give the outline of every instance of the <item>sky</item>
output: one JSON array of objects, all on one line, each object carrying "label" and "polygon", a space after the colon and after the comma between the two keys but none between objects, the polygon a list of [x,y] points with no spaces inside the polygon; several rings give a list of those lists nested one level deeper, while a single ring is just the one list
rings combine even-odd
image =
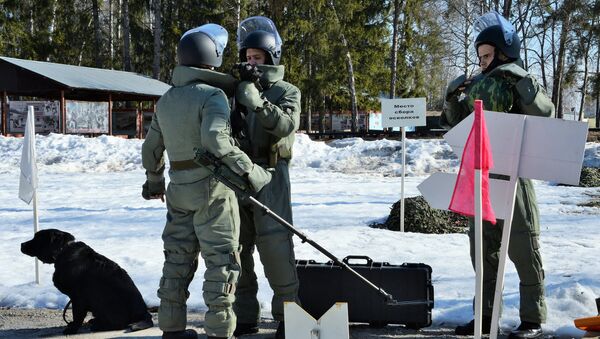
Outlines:
[{"label": "sky", "polygon": [[[339,258],[351,255],[367,255],[375,261],[399,265],[403,263],[424,263],[432,267],[435,302],[432,326],[454,326],[472,319],[471,303],[475,282],[474,273],[470,263],[467,234],[430,234],[406,233],[370,228],[367,224],[385,221],[393,203],[400,199],[402,162],[401,142],[390,140],[365,141],[359,138],[340,139],[329,143],[311,141],[306,135],[298,134],[290,169],[294,226]],[[141,140],[104,136],[93,138],[71,135],[50,134],[36,137],[37,160],[39,171],[38,207],[40,229],[56,228],[69,232],[101,254],[115,261],[128,272],[150,306],[158,305],[157,289],[163,262],[161,234],[165,223],[166,207],[160,200],[145,201],[140,195],[145,178],[141,163]],[[541,251],[546,277],[545,281],[548,315],[544,330],[559,337],[580,337],[584,334],[573,326],[573,319],[597,315],[594,299],[600,297],[600,264],[597,259],[600,248],[600,208],[582,206],[593,199],[600,199],[600,188],[568,187],[534,180],[541,217]],[[20,156],[23,139],[0,136],[0,244],[0,307],[37,308],[63,308],[69,299],[52,285],[53,265],[40,264],[40,285],[34,284],[34,260],[20,252],[20,244],[30,239],[33,233],[32,208],[18,198]],[[412,139],[406,141],[405,197],[420,195],[416,186],[434,172],[457,172],[459,161],[443,139]],[[516,272],[510,260],[507,265],[504,295],[504,308],[500,324],[502,329],[509,330],[519,324],[518,309],[519,292]],[[270,317],[271,292],[257,256],[255,260],[260,289],[258,297],[265,317]],[[202,262],[190,287],[189,308],[205,310],[201,290],[204,267]],[[296,258],[327,262],[328,258],[294,236]],[[583,162],[585,166],[600,167],[600,143],[587,143]]]}]

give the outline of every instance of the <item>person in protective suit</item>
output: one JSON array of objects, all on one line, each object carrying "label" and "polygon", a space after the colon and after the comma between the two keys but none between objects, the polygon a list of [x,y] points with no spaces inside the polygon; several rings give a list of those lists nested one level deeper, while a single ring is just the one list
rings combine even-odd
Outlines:
[{"label": "person in protective suit", "polygon": [[173,72],[173,86],[160,99],[142,148],[142,160],[147,178],[142,194],[145,199],[164,199],[165,190],[164,169],[164,151],[166,150],[170,164],[169,174],[170,182],[166,191],[167,221],[162,235],[165,259],[158,294],[160,301],[158,316],[159,326],[163,333],[163,338],[197,338],[196,332],[191,329],[186,330],[187,314],[186,301],[189,296],[188,289],[198,265],[198,254],[202,255],[206,267],[203,286],[203,297],[208,309],[205,315],[204,328],[208,338],[234,338],[236,318],[232,308],[240,268],[239,253],[239,210],[235,193],[214,178],[208,169],[194,162],[195,148],[210,152],[237,174],[247,179],[253,189],[257,192],[270,181],[271,175],[261,167],[253,164],[247,155],[234,145],[229,124],[230,113],[229,104],[224,90],[232,95],[235,87],[235,77],[211,70],[221,65],[223,52],[227,42],[227,31],[217,24],[207,24],[184,33],[178,45],[178,64]]},{"label": "person in protective suit", "polygon": [[[287,221],[292,223],[292,213],[288,164],[291,158],[294,135],[299,126],[301,93],[297,87],[283,80],[284,66],[279,64],[281,55],[281,40],[271,20],[263,17],[252,17],[243,21],[238,29],[238,43],[240,60],[256,66],[261,74],[258,85],[250,81],[241,81],[237,87],[235,98],[239,109],[245,109],[244,136],[239,140],[241,147],[254,162],[272,171],[273,177],[270,183],[259,192],[257,199]],[[240,203],[241,224],[240,243],[242,244],[241,263],[242,270],[237,290],[234,307],[238,320],[236,335],[250,334],[258,331],[257,325],[260,319],[260,306],[257,299],[258,285],[254,268],[253,253],[256,245],[264,269],[265,275],[274,293],[271,306],[273,318],[279,322],[275,338],[284,338],[283,301],[299,302],[298,295],[299,282],[295,266],[295,258],[291,232],[251,204]]]},{"label": "person in protective suit", "polygon": [[[441,118],[441,124],[447,127],[455,126],[472,112],[475,98],[483,100],[484,109],[494,111],[550,117],[554,112],[554,107],[541,86],[522,67],[520,56],[520,41],[511,24],[494,11],[484,15],[476,21],[476,29],[480,30],[474,42],[481,68],[481,74],[467,80],[463,75],[449,84],[446,94],[446,103]],[[539,214],[532,180],[519,178],[508,251],[508,256],[515,265],[520,281],[520,326],[510,334],[509,338],[542,338],[541,324],[546,321],[546,306],[544,294],[544,273],[539,248],[539,239],[540,233]],[[493,305],[503,225],[503,220],[499,220],[495,226],[484,220],[482,245],[483,249],[483,288],[482,331],[486,334],[490,332]],[[474,320],[456,328],[455,333],[461,335],[474,335]],[[474,224],[471,218],[469,233],[470,251],[473,267],[475,267],[474,248]]]}]

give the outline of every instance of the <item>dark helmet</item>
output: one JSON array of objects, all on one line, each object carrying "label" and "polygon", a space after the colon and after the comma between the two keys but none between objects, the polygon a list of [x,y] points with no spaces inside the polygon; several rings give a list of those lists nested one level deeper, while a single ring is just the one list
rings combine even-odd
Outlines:
[{"label": "dark helmet", "polygon": [[222,65],[223,51],[227,43],[228,34],[226,30],[219,25],[213,24],[208,24],[192,29],[184,33],[178,44],[177,52],[178,60],[178,64],[184,66],[203,67],[207,66],[218,67]]},{"label": "dark helmet", "polygon": [[246,19],[241,22],[237,31],[237,43],[241,62],[246,62],[246,49],[251,48],[260,49],[266,52],[268,62],[273,65],[279,65],[281,54],[282,41],[273,22],[268,18],[260,16],[254,16]]},{"label": "dark helmet", "polygon": [[505,33],[500,25],[494,25],[486,28],[477,35],[475,42],[475,46],[476,50],[481,44],[487,44],[492,45],[499,49],[506,56],[511,59],[518,59],[520,56],[521,43],[518,35],[515,31],[509,34],[510,38],[505,40]]},{"label": "dark helmet", "polygon": [[240,61],[245,62],[246,60],[246,52],[248,48],[260,49],[266,52],[269,63],[273,65],[278,65],[281,57],[281,45],[278,46],[274,35],[265,31],[258,30],[251,33],[246,37],[240,45]]}]

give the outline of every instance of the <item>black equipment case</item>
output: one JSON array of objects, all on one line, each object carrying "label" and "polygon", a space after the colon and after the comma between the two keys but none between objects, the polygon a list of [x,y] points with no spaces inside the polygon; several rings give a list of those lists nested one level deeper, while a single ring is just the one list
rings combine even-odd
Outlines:
[{"label": "black equipment case", "polygon": [[[417,329],[431,325],[431,314],[434,298],[431,277],[432,268],[426,264],[416,263],[405,263],[401,265],[392,265],[386,262],[373,262],[368,256],[348,256],[342,260],[364,277],[393,296],[399,305],[388,305],[380,294],[357,277],[332,261],[325,263],[318,263],[313,260],[295,260],[300,283],[299,296],[303,308],[317,320],[336,302],[348,302],[349,322],[369,323],[373,326],[384,326],[388,324],[402,324],[410,328]],[[416,304],[400,304],[405,301],[415,301]]]}]

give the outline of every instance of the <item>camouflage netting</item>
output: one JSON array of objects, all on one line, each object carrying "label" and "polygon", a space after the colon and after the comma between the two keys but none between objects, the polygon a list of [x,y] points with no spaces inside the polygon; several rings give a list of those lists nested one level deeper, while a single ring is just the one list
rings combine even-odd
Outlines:
[{"label": "camouflage netting", "polygon": [[580,181],[579,186],[584,187],[600,187],[600,168],[587,167],[583,167],[581,173]]},{"label": "camouflage netting", "polygon": [[[422,196],[405,198],[405,214],[404,227],[406,232],[437,234],[452,233],[464,233],[468,230],[467,218],[452,212],[435,209],[431,208]],[[398,231],[400,230],[400,224],[399,220],[400,212],[400,200],[392,205],[392,209],[385,223],[374,223],[368,226],[375,228],[380,228]]]}]

